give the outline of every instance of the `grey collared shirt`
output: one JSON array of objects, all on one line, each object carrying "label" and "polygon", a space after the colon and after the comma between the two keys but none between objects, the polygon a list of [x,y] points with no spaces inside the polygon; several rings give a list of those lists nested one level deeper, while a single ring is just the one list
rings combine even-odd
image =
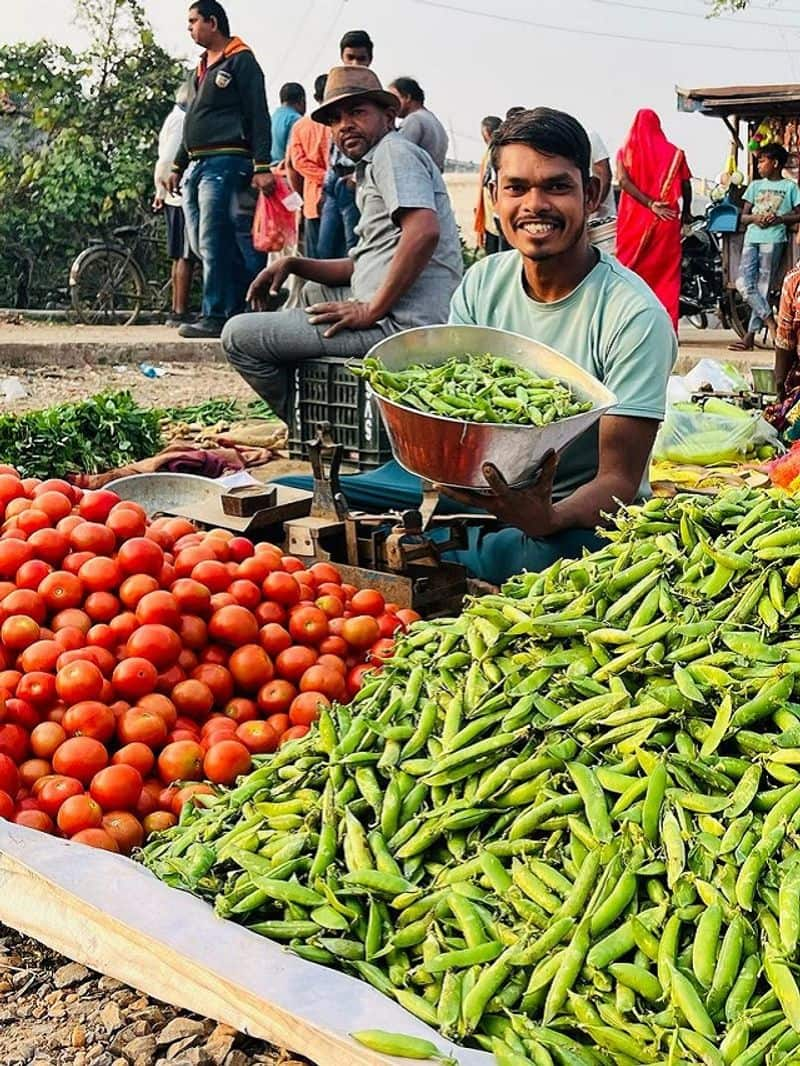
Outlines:
[{"label": "grey collared shirt", "polygon": [[389,316],[401,329],[443,323],[448,319],[450,300],[462,276],[462,258],[458,232],[448,193],[440,172],[428,153],[395,132],[389,132],[356,166],[356,202],[362,216],[357,228],[358,242],[350,253],[354,263],[351,285],[354,297],[360,301],[369,302],[382,285],[402,233],[396,219],[403,209],[427,209],[437,212],[440,230],[439,242],[431,258],[417,280],[392,308]]},{"label": "grey collared shirt", "polygon": [[447,132],[442,124],[434,114],[426,108],[422,107],[408,115],[403,121],[400,131],[403,136],[428,152],[441,172],[444,170],[449,141]]}]

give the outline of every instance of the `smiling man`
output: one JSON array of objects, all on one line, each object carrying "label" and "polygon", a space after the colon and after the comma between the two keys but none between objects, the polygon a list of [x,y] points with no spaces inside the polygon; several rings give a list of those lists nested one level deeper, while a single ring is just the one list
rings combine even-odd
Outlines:
[{"label": "smiling man", "polygon": [[492,165],[497,178],[493,193],[500,225],[513,250],[486,258],[468,272],[452,302],[451,323],[484,325],[517,332],[552,347],[574,361],[617,394],[617,406],[559,456],[550,453],[533,488],[510,488],[496,469],[488,464],[485,471],[493,496],[446,492],[451,496],[494,513],[508,528],[483,535],[473,529],[470,551],[458,554],[475,575],[497,584],[518,571],[542,569],[559,557],[579,555],[583,546],[594,546],[594,530],[620,503],[627,504],[648,493],[647,466],[658,426],[663,416],[667,381],[676,357],[676,338],[667,314],[648,286],[614,259],[590,246],[586,221],[598,207],[601,185],[591,173],[591,145],[584,128],[572,116],[542,107],[513,116],[502,125],[492,139]]},{"label": "smiling man", "polygon": [[398,106],[395,96],[383,90],[375,74],[365,67],[334,67],[328,77],[322,106],[312,113],[312,118],[329,126],[335,144],[356,163],[357,202],[361,213],[358,242],[347,258],[327,260],[289,257],[275,261],[256,278],[247,297],[256,310],[262,310],[291,273],[305,280],[301,309],[238,316],[227,324],[221,342],[230,362],[281,419],[287,416],[288,371],[297,361],[325,356],[361,357],[380,339],[404,329],[446,321],[450,300],[463,271],[456,224],[442,176],[428,154],[393,130]]}]

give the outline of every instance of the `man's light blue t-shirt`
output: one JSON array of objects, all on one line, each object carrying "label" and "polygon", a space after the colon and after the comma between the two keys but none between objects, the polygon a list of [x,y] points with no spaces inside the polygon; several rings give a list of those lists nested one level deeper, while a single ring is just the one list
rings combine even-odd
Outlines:
[{"label": "man's light blue t-shirt", "polygon": [[295,109],[282,104],[273,113],[271,117],[272,138],[271,149],[271,161],[275,163],[281,162],[285,156],[291,129],[301,116]]},{"label": "man's light blue t-shirt", "polygon": [[[800,204],[800,190],[797,183],[788,179],[758,179],[750,183],[745,191],[743,199],[753,205],[753,213],[757,215],[766,214],[775,214],[780,215],[788,213]],[[787,228],[782,223],[764,228],[752,223],[746,228],[745,245],[782,243],[787,241]]]},{"label": "man's light blue t-shirt", "polygon": [[[677,337],[663,306],[643,280],[601,251],[598,263],[571,294],[553,303],[537,302],[528,295],[523,285],[522,256],[516,250],[488,256],[468,270],[451,303],[450,323],[483,325],[518,333],[549,346],[572,360],[615,393],[619,404],[609,413],[661,421],[664,413],[667,382],[677,355]],[[596,477],[599,457],[599,423],[562,452],[556,474],[554,497],[560,500]],[[641,489],[643,496],[650,492],[646,474]]]}]

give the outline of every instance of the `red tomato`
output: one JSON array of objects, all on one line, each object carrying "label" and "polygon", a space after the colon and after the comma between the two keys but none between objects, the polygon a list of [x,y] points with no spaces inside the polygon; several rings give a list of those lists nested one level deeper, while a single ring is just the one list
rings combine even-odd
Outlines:
[{"label": "red tomato", "polygon": [[0,724],[0,755],[9,757],[17,765],[24,761],[29,751],[29,736],[28,731],[19,725],[11,723]]},{"label": "red tomato", "polygon": [[109,812],[102,817],[102,828],[115,842],[120,852],[125,855],[129,855],[144,842],[145,831],[141,822],[130,812],[122,810]]},{"label": "red tomato", "polygon": [[53,571],[44,578],[37,591],[51,611],[60,611],[67,608],[78,607],[83,600],[84,592],[82,584],[77,575],[64,571]]},{"label": "red tomato", "polygon": [[315,666],[336,670],[344,676],[348,670],[345,661],[341,656],[332,654],[321,654]]},{"label": "red tomato", "polygon": [[110,591],[118,587],[123,577],[120,567],[117,561],[111,558],[100,556],[95,556],[83,563],[78,572],[78,578],[89,592]]},{"label": "red tomato", "polygon": [[168,727],[163,717],[155,710],[138,705],[123,712],[116,723],[116,729],[119,740],[125,745],[136,743],[144,744],[153,749],[160,747],[167,741]]},{"label": "red tomato", "polygon": [[203,775],[203,752],[199,743],[189,740],[183,740],[168,744],[161,752],[158,758],[158,771],[160,779],[168,785],[175,781],[200,780]]},{"label": "red tomato", "polygon": [[384,662],[393,656],[395,648],[395,641],[388,638],[381,638],[369,649],[368,656],[368,660],[373,661]]},{"label": "red tomato", "polygon": [[345,698],[346,690],[345,674],[339,670],[316,664],[305,671],[301,677],[299,686],[301,692],[320,692],[332,700]]},{"label": "red tomato", "polygon": [[341,636],[329,636],[320,644],[319,649],[320,655],[331,655],[343,659],[349,654],[350,650],[346,641]]},{"label": "red tomato", "polygon": [[51,773],[51,765],[47,759],[33,758],[27,760],[20,765],[19,769],[20,783],[22,788],[29,791],[35,784],[39,780],[43,778]]},{"label": "red tomato", "polygon": [[209,784],[192,784],[184,787],[177,791],[172,801],[172,810],[175,815],[179,816],[184,805],[188,802],[194,802],[194,798],[204,795],[214,795],[214,791]]},{"label": "red tomato", "polygon": [[172,629],[160,624],[146,624],[141,626],[131,634],[126,646],[126,657],[131,656],[147,658],[160,670],[166,670],[177,661],[182,649],[180,638]]},{"label": "red tomato", "polygon": [[91,738],[104,744],[112,739],[116,724],[114,714],[107,705],[95,700],[86,700],[74,704],[67,709],[61,723],[68,735],[75,737],[82,737]]},{"label": "red tomato", "polygon": [[118,598],[109,591],[96,591],[87,596],[84,605],[84,610],[95,623],[110,623],[121,612],[121,604]]},{"label": "red tomato", "polygon": [[301,608],[293,613],[289,621],[289,632],[298,643],[318,646],[329,634],[328,617],[324,611],[314,605]]},{"label": "red tomato", "polygon": [[282,713],[287,713],[298,691],[294,684],[284,679],[277,678],[264,685],[259,691],[257,697],[258,706],[267,716]]},{"label": "red tomato", "polygon": [[265,597],[285,606],[290,606],[300,601],[301,594],[299,585],[290,574],[279,571],[272,571],[263,582],[262,589]]},{"label": "red tomato", "polygon": [[90,785],[90,795],[105,811],[132,810],[138,801],[143,785],[142,775],[132,766],[124,764],[106,766],[94,776]]},{"label": "red tomato", "polygon": [[238,605],[229,605],[217,610],[212,616],[209,623],[209,635],[213,640],[236,647],[255,642],[258,636],[258,623],[252,612]]},{"label": "red tomato", "polygon": [[19,773],[16,762],[7,754],[0,753],[0,789],[14,797],[18,792],[20,785]]},{"label": "red tomato", "polygon": [[158,672],[154,664],[148,659],[141,657],[132,657],[121,660],[115,668],[112,675],[112,682],[117,695],[129,700],[135,700],[155,690]]},{"label": "red tomato", "polygon": [[178,604],[181,614],[187,614],[205,616],[209,613],[211,594],[206,586],[191,578],[180,578],[171,585],[170,590]]},{"label": "red tomato", "polygon": [[306,571],[305,564],[297,558],[293,556],[281,556],[281,563],[284,570],[288,573],[292,574]]},{"label": "red tomato", "polygon": [[198,562],[191,571],[191,578],[207,587],[212,594],[226,591],[231,583],[231,576],[225,564],[216,559],[206,559]]},{"label": "red tomato", "polygon": [[8,820],[9,821],[13,820],[15,809],[14,801],[10,795],[4,791],[0,790],[0,819]]},{"label": "red tomato", "polygon": [[56,816],[61,806],[66,799],[84,793],[83,784],[77,778],[61,775],[52,775],[48,780],[37,782],[41,786],[37,791],[37,800],[42,810],[52,817]]},{"label": "red tomato", "polygon": [[155,542],[144,536],[146,529],[146,518],[137,507],[127,501],[123,501],[114,507],[106,520],[106,524],[115,534],[120,543],[137,539],[146,540],[156,548],[159,548]]},{"label": "red tomato", "polygon": [[13,818],[14,823],[29,828],[51,834],[55,831],[55,826],[51,818],[43,811],[31,809],[32,810],[20,810]]},{"label": "red tomato", "polygon": [[148,574],[134,574],[124,579],[119,588],[119,597],[123,605],[130,610],[135,610],[142,598],[146,595],[159,589],[159,584],[156,578]]},{"label": "red tomato", "polygon": [[235,683],[244,693],[254,693],[274,677],[274,668],[270,658],[259,644],[247,644],[236,649],[230,656],[228,667]]},{"label": "red tomato", "polygon": [[99,556],[111,556],[116,547],[116,538],[113,532],[105,525],[97,522],[80,521],[69,531],[69,542],[74,552],[90,552]]},{"label": "red tomato", "polygon": [[119,847],[115,839],[106,829],[92,827],[80,831],[76,833],[70,838],[73,843],[80,843],[96,849],[115,853],[119,853]]},{"label": "red tomato", "polygon": [[22,565],[30,561],[34,556],[35,548],[24,540],[11,538],[0,540],[0,578],[7,579],[13,578]]},{"label": "red tomato", "polygon": [[244,537],[233,537],[228,543],[229,554],[231,559],[238,563],[254,556],[254,546],[251,540]]},{"label": "red tomato", "polygon": [[249,721],[239,726],[236,732],[236,738],[253,754],[265,754],[273,752],[278,748],[279,737],[268,721]]},{"label": "red tomato", "polygon": [[258,719],[258,707],[255,701],[244,697],[235,697],[226,704],[223,713],[238,725]]},{"label": "red tomato", "polygon": [[36,496],[36,508],[42,511],[54,522],[67,516],[72,511],[72,499],[64,494],[54,491],[47,491]]},{"label": "red tomato", "polygon": [[322,611],[328,619],[341,617],[344,611],[343,601],[337,595],[327,594],[317,598],[316,603],[316,607]]},{"label": "red tomato", "polygon": [[92,625],[92,620],[84,611],[77,608],[66,608],[57,612],[51,619],[50,624],[54,634],[54,639],[58,639],[58,633],[63,629],[67,628],[79,630],[85,637]]},{"label": "red tomato", "polygon": [[0,640],[6,649],[17,651],[23,650],[40,639],[40,625],[33,619],[26,615],[17,614],[7,617],[0,627]]},{"label": "red tomato", "polygon": [[310,726],[306,725],[295,725],[286,730],[282,735],[280,743],[281,746],[291,741],[301,739],[308,734],[310,730]]},{"label": "red tomato", "polygon": [[31,559],[29,562],[25,563],[20,567],[15,576],[14,581],[18,589],[35,590],[44,579],[54,569],[49,564],[37,559]]},{"label": "red tomato", "polygon": [[[117,557],[122,572],[129,575],[144,574],[155,577],[159,575],[164,563],[164,551],[155,541],[140,534],[134,534],[121,545]],[[113,529],[112,521],[106,523]]]},{"label": "red tomato", "polygon": [[173,703],[166,695],[158,693],[152,693],[140,698],[137,705],[138,707],[153,711],[159,715],[164,721],[168,729],[174,728],[177,720],[177,712]]},{"label": "red tomato", "polygon": [[325,583],[341,584],[341,576],[338,571],[332,564],[323,562],[313,564],[310,568],[309,572],[318,588]]},{"label": "red tomato", "polygon": [[350,646],[358,650],[364,650],[370,647],[378,640],[380,633],[379,627],[375,618],[369,615],[358,615],[344,620],[341,634]]},{"label": "red tomato", "polygon": [[138,601],[135,611],[137,621],[142,624],[157,624],[164,625],[174,630],[179,628],[181,621],[181,613],[177,599],[169,592],[159,589],[146,594]]},{"label": "red tomato", "polygon": [[23,675],[17,687],[16,694],[19,699],[26,701],[34,707],[40,710],[48,709],[57,702],[56,681],[55,677],[50,673],[42,671],[32,671]]},{"label": "red tomato", "polygon": [[289,713],[290,722],[295,726],[300,725],[308,726],[318,719],[321,707],[330,707],[330,700],[324,693],[317,691],[304,691],[293,700]]},{"label": "red tomato", "polygon": [[403,624],[396,615],[388,613],[383,613],[377,618],[381,638],[390,638],[399,630],[404,629]]},{"label": "red tomato", "polygon": [[416,622],[421,620],[421,615],[412,609],[406,608],[402,608],[396,611],[396,616],[402,623],[405,628]]},{"label": "red tomato", "polygon": [[377,617],[384,613],[385,604],[385,600],[382,594],[376,590],[368,589],[364,589],[357,592],[351,601],[351,607],[354,613],[359,614],[369,615]]},{"label": "red tomato", "polygon": [[121,747],[112,757],[111,765],[128,765],[137,770],[143,779],[152,772],[155,765],[155,755],[147,744],[140,742],[132,742]]},{"label": "red tomato", "polygon": [[214,705],[215,699],[214,694],[208,684],[195,678],[190,678],[180,682],[171,690],[171,698],[179,714],[198,720],[201,720],[210,713]]},{"label": "red tomato", "polygon": [[103,744],[94,738],[82,736],[68,738],[54,753],[52,761],[54,771],[59,774],[76,778],[84,785],[88,785],[94,775],[108,763],[108,753]]},{"label": "red tomato", "polygon": [[318,655],[314,649],[303,646],[297,646],[286,649],[279,654],[275,661],[275,668],[278,676],[289,681],[299,681],[305,672],[317,661]]},{"label": "red tomato", "polygon": [[60,831],[66,836],[71,836],[86,829],[99,827],[102,823],[102,809],[94,798],[86,794],[79,794],[67,798],[61,806],[57,815],[57,824]]},{"label": "red tomato", "polygon": [[239,578],[231,583],[228,591],[236,600],[238,604],[252,611],[262,602],[262,594],[259,585],[252,581]]},{"label": "red tomato", "polygon": [[55,682],[58,697],[68,704],[73,704],[88,700],[96,700],[102,692],[104,678],[99,668],[90,661],[82,660],[77,660],[66,665],[59,669]]},{"label": "red tomato", "polygon": [[6,701],[5,708],[5,716],[8,723],[18,726],[29,732],[40,722],[41,718],[40,712],[30,703],[26,699],[16,698],[11,698]]},{"label": "red tomato", "polygon": [[115,492],[105,489],[84,492],[78,507],[78,514],[92,522],[105,522],[112,508],[120,502],[120,498]]},{"label": "red tomato", "polygon": [[[55,722],[41,722],[32,730],[30,738],[30,747],[34,755],[40,758],[51,759],[55,751],[67,738],[66,732],[62,725]],[[0,787],[4,787],[1,783]]]},{"label": "red tomato", "polygon": [[346,679],[347,691],[351,698],[360,690],[364,682],[364,677],[367,673],[375,671],[377,668],[371,664],[362,664],[352,668],[349,672]]},{"label": "red tomato", "polygon": [[232,676],[227,668],[215,663],[202,663],[192,671],[192,677],[205,683],[211,690],[214,695],[215,706],[222,707],[234,696],[234,684]]},{"label": "red tomato", "polygon": [[270,656],[275,657],[285,650],[291,647],[293,642],[290,634],[283,626],[276,623],[268,623],[259,630],[259,642],[261,646]]},{"label": "red tomato", "polygon": [[247,773],[252,765],[251,754],[247,747],[238,740],[222,740],[210,747],[204,758],[203,769],[206,777],[211,781],[218,784],[228,785],[233,784],[237,777]]},{"label": "red tomato", "polygon": [[17,589],[4,597],[0,605],[0,611],[3,620],[15,615],[27,615],[40,625],[44,624],[47,613],[47,606],[42,598],[37,592],[30,589]]},{"label": "red tomato", "polygon": [[177,817],[170,811],[155,811],[145,816],[143,822],[143,826],[146,837],[154,833],[161,832],[177,824]]}]

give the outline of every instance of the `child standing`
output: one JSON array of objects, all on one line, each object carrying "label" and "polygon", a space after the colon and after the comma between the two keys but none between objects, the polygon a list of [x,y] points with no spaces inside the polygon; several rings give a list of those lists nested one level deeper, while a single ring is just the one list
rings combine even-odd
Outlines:
[{"label": "child standing", "polygon": [[781,176],[788,157],[786,150],[780,144],[770,144],[760,150],[757,159],[758,178],[749,185],[744,194],[742,220],[747,226],[737,282],[737,288],[751,308],[751,315],[746,336],[730,346],[731,350],[753,350],[756,335],[766,324],[771,340],[775,337],[776,323],[769,297],[770,291],[783,260],[787,241],[787,225],[800,220],[800,190],[796,182]]}]

